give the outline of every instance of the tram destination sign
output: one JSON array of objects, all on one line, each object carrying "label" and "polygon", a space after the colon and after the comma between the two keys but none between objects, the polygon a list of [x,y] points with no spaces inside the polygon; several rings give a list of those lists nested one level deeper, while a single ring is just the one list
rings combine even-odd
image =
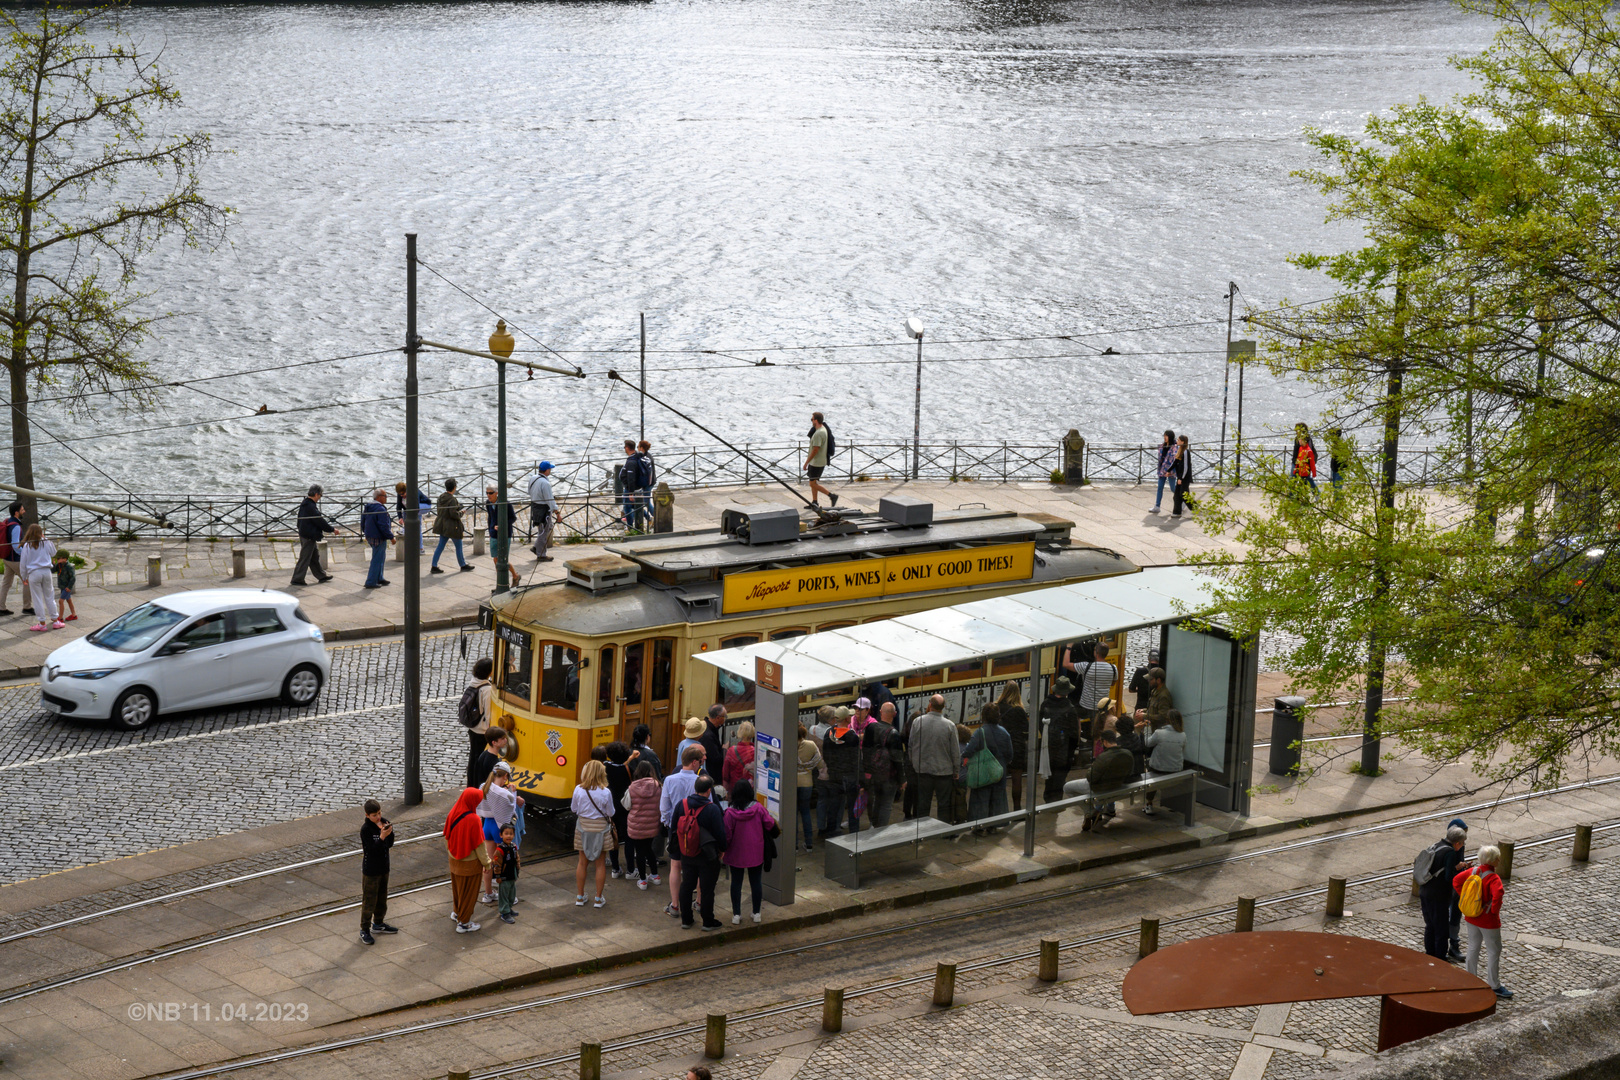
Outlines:
[{"label": "tram destination sign", "polygon": [[1028,579],[1033,576],[1035,545],[1034,541],[864,559],[727,575],[723,587],[723,609],[726,614],[872,598]]}]

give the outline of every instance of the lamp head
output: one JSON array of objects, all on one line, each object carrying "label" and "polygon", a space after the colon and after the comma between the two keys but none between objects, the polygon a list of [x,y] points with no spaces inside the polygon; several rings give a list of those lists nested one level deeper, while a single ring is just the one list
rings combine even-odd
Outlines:
[{"label": "lamp head", "polygon": [[905,323],[905,327],[909,337],[914,340],[918,340],[922,338],[924,333],[924,327],[922,323],[919,319],[913,317],[907,319]]},{"label": "lamp head", "polygon": [[504,320],[498,320],[496,329],[489,339],[489,351],[494,355],[509,359],[515,347],[515,339],[507,330]]}]

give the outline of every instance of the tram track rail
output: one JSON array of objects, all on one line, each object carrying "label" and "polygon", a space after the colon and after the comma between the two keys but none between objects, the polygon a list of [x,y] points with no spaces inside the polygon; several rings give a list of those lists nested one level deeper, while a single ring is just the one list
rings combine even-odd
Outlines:
[{"label": "tram track rail", "polygon": [[[1620,775],[1420,814],[1348,830],[1089,883],[859,933],[608,984],[389,1029],[163,1075],[157,1080],[198,1080],[545,1008],[624,992],[765,961],[781,960],[921,929],[1049,903],[1206,869],[1264,858],[1556,795],[1620,784]],[[471,1080],[489,1080],[578,1060],[577,1051],[524,1061],[472,1075]],[[700,1033],[706,1027],[701,1023],[602,1045],[603,1054]],[[957,964],[958,974],[1034,959],[1039,956],[1038,948]],[[934,977],[932,972],[890,980],[846,992],[846,1000],[927,982]],[[1089,935],[1061,945],[1060,952],[1126,939],[1139,932],[1135,927]],[[821,998],[786,1003],[730,1018],[738,1023],[820,1006]],[[1163,928],[1237,912],[1235,904],[1160,920]],[[1256,900],[1259,909],[1326,893],[1326,887],[1311,887]],[[1347,880],[1347,888],[1410,876],[1408,867]],[[1575,830],[1567,829],[1517,845],[1524,852],[1571,839]],[[1620,829],[1619,819],[1594,827],[1594,835]]]}]

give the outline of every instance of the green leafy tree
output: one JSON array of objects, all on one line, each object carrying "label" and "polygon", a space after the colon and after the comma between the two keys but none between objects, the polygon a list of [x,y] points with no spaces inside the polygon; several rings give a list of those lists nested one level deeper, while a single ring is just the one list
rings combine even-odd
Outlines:
[{"label": "green leafy tree", "polygon": [[115,8],[43,8],[36,13],[0,12],[5,47],[0,56],[0,286],[0,325],[8,339],[0,354],[9,374],[13,466],[17,485],[34,488],[33,438],[28,413],[31,390],[54,385],[70,397],[83,391],[138,383],[148,372],[139,350],[159,317],[142,311],[146,296],[135,289],[137,263],[167,236],[191,246],[217,241],[230,210],[210,203],[201,192],[197,169],[212,150],[208,134],[171,131],[166,122],[181,106],[180,94],[164,70],[119,29]]},{"label": "green leafy tree", "polygon": [[[1489,50],[1454,62],[1477,79],[1475,92],[1445,105],[1420,100],[1369,120],[1363,139],[1310,132],[1326,166],[1303,175],[1331,199],[1330,216],[1360,223],[1366,244],[1350,252],[1296,256],[1295,264],[1326,273],[1342,290],[1328,305],[1288,308],[1256,320],[1269,336],[1266,362],[1276,374],[1306,378],[1324,392],[1324,427],[1372,431],[1373,450],[1354,457],[1341,488],[1315,492],[1275,457],[1244,476],[1264,491],[1264,510],[1244,514],[1217,492],[1198,511],[1211,526],[1233,531],[1248,548],[1246,559],[1205,558],[1221,578],[1228,619],[1240,631],[1286,631],[1286,665],[1310,696],[1365,692],[1363,770],[1376,769],[1380,735],[1394,733],[1440,761],[1468,757],[1486,776],[1553,783],[1575,763],[1618,751],[1616,646],[1620,639],[1620,552],[1615,552],[1620,426],[1620,22],[1611,6],[1589,0],[1464,4],[1499,19],[1500,29]],[[1341,461],[1350,455],[1346,441],[1331,440]]]}]

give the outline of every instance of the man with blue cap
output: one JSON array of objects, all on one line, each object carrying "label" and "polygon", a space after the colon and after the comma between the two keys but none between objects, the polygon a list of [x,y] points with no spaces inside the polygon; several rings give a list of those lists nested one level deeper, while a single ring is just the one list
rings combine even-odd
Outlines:
[{"label": "man with blue cap", "polygon": [[534,531],[534,543],[533,550],[539,561],[552,561],[552,557],[547,554],[550,536],[559,515],[559,508],[554,496],[549,478],[553,468],[552,463],[543,460],[538,464],[535,478],[531,483],[528,490],[531,514],[531,524]]}]

